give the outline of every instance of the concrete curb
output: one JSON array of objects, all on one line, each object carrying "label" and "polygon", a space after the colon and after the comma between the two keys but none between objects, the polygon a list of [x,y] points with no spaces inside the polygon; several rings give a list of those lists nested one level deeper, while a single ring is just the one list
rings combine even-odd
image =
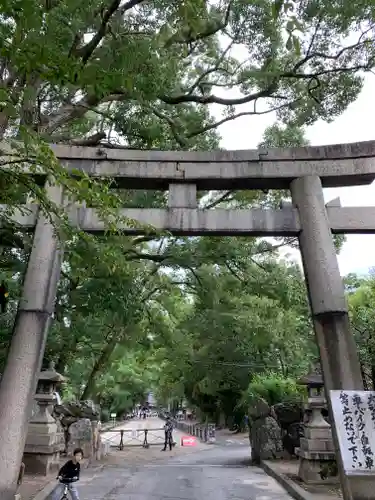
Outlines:
[{"label": "concrete curb", "polygon": [[32,496],[32,500],[44,500],[51,495],[52,491],[53,491],[57,484],[57,480],[55,479],[53,480],[52,480],[41,490],[33,497]]},{"label": "concrete curb", "polygon": [[314,496],[308,492],[286,476],[278,471],[269,463],[261,461],[261,465],[262,469],[270,476],[276,480],[295,500],[314,500]]}]

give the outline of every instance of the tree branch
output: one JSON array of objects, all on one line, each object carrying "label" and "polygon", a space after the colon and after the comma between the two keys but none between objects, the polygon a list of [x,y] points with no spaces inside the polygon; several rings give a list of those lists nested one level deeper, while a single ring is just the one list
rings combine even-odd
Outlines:
[{"label": "tree branch", "polygon": [[260,98],[269,97],[277,90],[277,86],[274,82],[265,89],[243,97],[230,99],[226,98],[222,98],[214,95],[206,95],[200,96],[192,94],[186,94],[174,96],[161,96],[160,99],[167,104],[173,105],[185,103],[208,104],[233,105],[239,105],[248,103]]},{"label": "tree branch", "polygon": [[268,272],[267,271],[266,267],[261,264],[255,260],[251,255],[250,258],[251,262],[264,271]]},{"label": "tree branch", "polygon": [[167,259],[171,257],[167,255],[149,254],[138,252],[132,248],[130,251],[130,255],[126,255],[126,257],[125,257],[127,261],[140,260],[147,260],[158,263],[161,263],[167,260]]},{"label": "tree branch", "polygon": [[197,273],[192,266],[185,266],[186,269],[190,270],[191,274],[192,273],[196,280],[199,285],[203,288],[203,283],[201,279]]},{"label": "tree branch", "polygon": [[201,74],[196,81],[190,88],[188,92],[189,95],[193,93],[203,82],[204,79],[208,76],[216,71],[218,71],[220,65],[223,61],[225,57],[233,45],[234,44],[234,40],[232,40],[230,44],[227,47],[222,53],[218,59],[214,67],[210,68]]},{"label": "tree branch", "polygon": [[77,104],[71,103],[65,104],[54,113],[50,115],[44,115],[42,118],[42,125],[39,130],[41,134],[51,134],[73,119],[80,118],[85,115],[89,108],[96,106],[100,103],[101,97],[93,95],[89,96],[85,96]]},{"label": "tree branch", "polygon": [[100,12],[101,16],[101,23],[99,29],[93,37],[87,44],[80,48],[72,49],[72,54],[81,59],[84,66],[86,64],[107,33],[109,27],[109,23],[114,14],[118,12],[121,17],[127,11],[146,0],[130,0],[121,7],[120,8],[121,0],[113,0],[106,9],[102,8]]},{"label": "tree branch", "polygon": [[207,25],[205,30],[199,33],[194,33],[189,30],[189,32],[182,33],[178,33],[171,36],[167,41],[165,45],[167,47],[175,43],[180,44],[186,44],[190,45],[195,42],[199,41],[214,35],[220,31],[225,29],[229,22],[229,18],[233,1],[234,0],[230,0],[230,1],[225,12],[224,19],[220,22],[216,23],[212,22]]},{"label": "tree branch", "polygon": [[234,191],[228,191],[222,195],[217,199],[213,201],[207,205],[202,208],[206,210],[213,208],[219,204],[224,201],[231,201],[230,196],[231,196],[236,192]]},{"label": "tree branch", "polygon": [[167,122],[176,141],[181,147],[186,148],[188,144],[185,138],[180,135],[177,129],[177,126],[173,120],[173,119],[160,112],[160,111],[153,107],[151,107],[152,112],[159,118],[164,120]]},{"label": "tree branch", "polygon": [[296,101],[286,103],[276,107],[269,109],[260,112],[256,111],[256,101],[254,101],[254,111],[242,112],[237,113],[226,117],[216,122],[210,124],[199,129],[186,135],[189,140],[190,139],[196,136],[200,135],[209,131],[217,128],[227,122],[232,121],[244,116],[258,116],[267,114],[278,111],[285,108],[288,108],[298,102],[300,100],[294,100]]},{"label": "tree branch", "polygon": [[106,138],[106,133],[102,132],[98,132],[98,133],[92,135],[84,139],[75,139],[68,141],[72,144],[78,146],[96,146],[102,139]]},{"label": "tree branch", "polygon": [[129,0],[119,9],[119,13],[122,15],[127,11],[136,6],[146,1],[147,0]]},{"label": "tree branch", "polygon": [[106,10],[102,9],[101,13],[102,17],[102,21],[100,26],[98,30],[91,40],[85,45],[79,49],[76,49],[74,55],[81,58],[84,65],[85,65],[107,32],[108,24],[111,18],[120,6],[121,0],[112,0],[112,1]]},{"label": "tree branch", "polygon": [[[312,38],[312,41],[307,52],[306,56],[297,63],[293,68],[292,73],[294,73],[301,67],[309,61],[314,58],[320,57],[320,58],[328,60],[336,61],[346,52],[350,50],[361,48],[362,45],[368,42],[367,40],[361,41],[362,37],[366,35],[366,34],[374,29],[372,24],[368,29],[363,32],[356,43],[342,48],[337,53],[333,55],[325,54],[321,52],[311,52],[312,47],[314,39],[316,34],[315,32]],[[318,23],[317,28],[318,30],[319,25]]]},{"label": "tree branch", "polygon": [[244,282],[244,279],[239,276],[234,269],[230,266],[228,261],[225,261],[224,263],[227,268],[232,275],[241,282]]},{"label": "tree branch", "polygon": [[[310,80],[323,75],[327,75],[339,72],[356,72],[362,70],[369,70],[372,60],[362,64],[358,64],[348,67],[331,68],[309,73],[298,73],[298,69],[314,58],[321,58],[327,60],[337,61],[347,52],[359,48],[369,42],[368,39],[342,48],[337,53],[332,55],[319,52],[313,52],[309,53],[293,66],[292,70],[283,72],[274,75],[274,80],[267,88],[239,98],[224,98],[214,95],[199,95],[186,93],[174,96],[161,96],[160,99],[167,104],[178,104],[190,102],[200,104],[217,104],[227,106],[232,105],[232,106],[244,104],[255,101],[261,98],[273,97],[271,96],[277,89],[279,81],[286,78],[294,79],[292,78]],[[365,35],[362,33],[360,39]],[[370,31],[370,27],[366,32]]]}]

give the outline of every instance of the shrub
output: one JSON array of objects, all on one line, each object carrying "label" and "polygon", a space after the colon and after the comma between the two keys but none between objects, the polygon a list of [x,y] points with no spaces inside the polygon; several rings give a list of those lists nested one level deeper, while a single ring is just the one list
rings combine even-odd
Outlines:
[{"label": "shrub", "polygon": [[244,394],[243,400],[246,405],[250,404],[252,399],[259,397],[265,400],[271,406],[278,403],[289,401],[301,401],[305,395],[305,389],[303,386],[299,386],[293,378],[285,378],[278,374],[268,373],[270,374],[259,375],[255,375]]}]

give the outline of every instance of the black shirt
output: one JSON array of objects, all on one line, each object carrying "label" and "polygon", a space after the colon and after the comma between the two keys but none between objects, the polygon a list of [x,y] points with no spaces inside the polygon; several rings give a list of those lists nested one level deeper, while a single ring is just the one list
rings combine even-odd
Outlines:
[{"label": "black shirt", "polygon": [[164,429],[166,434],[170,434],[171,435],[173,430],[173,426],[172,422],[168,421],[167,421],[164,426]]},{"label": "black shirt", "polygon": [[75,463],[71,460],[70,460],[64,464],[61,468],[57,476],[61,476],[66,479],[71,479],[76,476],[79,480],[80,470],[80,466],[79,462]]}]

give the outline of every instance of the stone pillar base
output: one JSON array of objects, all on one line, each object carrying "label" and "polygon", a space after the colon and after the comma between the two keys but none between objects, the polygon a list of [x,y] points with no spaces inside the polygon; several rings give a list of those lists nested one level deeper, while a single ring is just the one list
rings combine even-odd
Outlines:
[{"label": "stone pillar base", "polygon": [[46,476],[51,472],[58,470],[59,466],[59,453],[46,454],[30,453],[25,452],[23,456],[23,461],[25,464],[25,469],[28,474],[42,475]]},{"label": "stone pillar base", "polygon": [[323,460],[312,460],[300,457],[299,466],[299,470],[298,475],[303,482],[307,484],[330,484],[335,485],[339,483],[339,476],[330,476],[324,477],[327,468],[330,462]]}]

